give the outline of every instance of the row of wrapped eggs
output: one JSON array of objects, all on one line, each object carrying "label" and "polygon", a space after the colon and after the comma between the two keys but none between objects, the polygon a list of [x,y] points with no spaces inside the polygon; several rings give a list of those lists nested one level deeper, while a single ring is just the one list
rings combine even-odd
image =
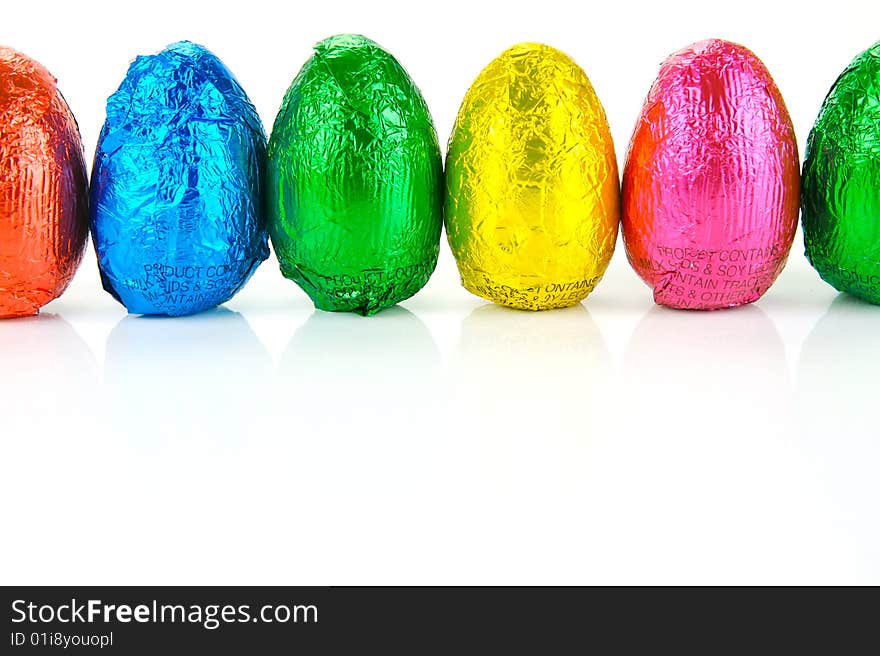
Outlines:
[{"label": "row of wrapped eggs", "polygon": [[208,50],[186,41],[134,61],[118,90],[109,98],[89,186],[77,126],[51,75],[41,65],[10,49],[0,49],[0,316],[26,316],[62,293],[78,267],[90,226],[104,287],[132,313],[182,315],[210,308],[233,297],[267,256],[270,235],[284,274],[303,288],[318,308],[371,314],[411,296],[424,286],[436,266],[443,222],[466,289],[507,307],[538,310],[572,305],[583,300],[601,279],[613,252],[621,217],[627,257],[661,304],[679,308],[718,309],[755,301],[767,290],[786,263],[802,201],[807,258],[835,288],[880,301],[880,44],[857,57],[831,89],[810,138],[802,190],[795,134],[783,100],[762,62],[745,47],[719,40],[699,42],[668,57],[648,95],[630,144],[621,193],[613,144],[604,111],[584,71],[568,56],[544,44],[518,44],[483,69],[464,98],[450,139],[445,170],[431,115],[417,87],[395,58],[364,36],[342,35],[321,42],[288,89],[268,143],[255,108],[229,70]]}]

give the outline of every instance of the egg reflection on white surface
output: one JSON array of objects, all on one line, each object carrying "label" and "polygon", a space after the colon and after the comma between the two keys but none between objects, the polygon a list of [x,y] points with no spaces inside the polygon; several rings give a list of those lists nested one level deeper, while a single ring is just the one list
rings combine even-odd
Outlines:
[{"label": "egg reflection on white surface", "polygon": [[577,305],[549,313],[534,313],[484,304],[474,310],[462,321],[460,335],[450,366],[450,412],[453,417],[462,417],[460,439],[466,439],[486,478],[512,493],[521,494],[529,489],[529,480],[547,480],[534,474],[534,468],[546,469],[551,480],[564,489],[579,484],[596,424],[590,417],[606,411],[607,394],[611,392],[611,362],[604,338],[584,304]]},{"label": "egg reflection on white surface", "polygon": [[802,348],[797,371],[797,383],[799,416],[804,419],[804,427],[816,435],[835,436],[835,440],[846,439],[863,439],[879,445],[876,409],[877,373],[880,369],[880,314],[875,306],[850,296],[838,295],[811,331]]},{"label": "egg reflection on white surface", "polygon": [[[368,318],[351,313],[314,312],[295,332],[282,354],[268,411],[280,447],[273,466],[282,469],[287,481],[287,494],[297,502],[297,520],[307,522],[313,531],[336,536],[323,544],[322,551],[338,562],[359,566],[376,577],[378,553],[419,552],[424,540],[436,540],[438,504],[447,499],[449,451],[445,439],[441,400],[443,381],[440,353],[430,332],[418,316],[397,305]],[[306,547],[295,540],[287,549],[301,552]]]},{"label": "egg reflection on white surface", "polygon": [[[398,305],[370,318],[317,311],[295,332],[281,358],[277,393],[285,400],[276,411],[285,413],[297,411],[305,422],[316,421],[324,434],[333,427],[357,427],[366,424],[382,425],[405,424],[410,420],[420,422],[430,415],[440,386],[440,354],[429,330],[415,314]],[[336,409],[319,417],[308,417],[310,409],[326,407],[331,398]]]},{"label": "egg reflection on white surface", "polygon": [[221,308],[184,318],[125,317],[115,326],[107,339],[104,384],[110,419],[117,435],[131,439],[145,449],[156,448],[177,440],[206,439],[219,444],[239,442],[251,435],[259,435],[265,395],[264,388],[271,376],[271,358],[242,314]]},{"label": "egg reflection on white surface", "polygon": [[32,438],[36,436],[66,438],[89,413],[98,382],[98,368],[94,357],[87,345],[70,324],[59,315],[45,313],[39,316],[0,322],[0,361],[7,376],[14,376],[15,384],[6,387],[0,397],[0,412],[3,426],[2,437],[7,438],[16,436]]},{"label": "egg reflection on white surface", "polygon": [[[625,355],[622,385],[630,411],[620,417],[619,434],[627,436],[627,450],[608,455],[607,468],[628,474],[610,493],[621,495],[616,511],[628,518],[629,550],[636,559],[640,545],[651,540],[652,550],[638,561],[637,575],[672,581],[694,581],[723,564],[723,582],[746,583],[758,580],[781,584],[797,581],[826,582],[829,576],[845,577],[851,571],[840,557],[850,546],[830,530],[831,519],[822,491],[791,433],[793,394],[783,342],[772,320],[758,306],[750,305],[723,313],[697,314],[658,307],[649,311],[635,329]],[[813,567],[819,560],[827,564],[821,572]]]},{"label": "egg reflection on white surface", "polygon": [[880,315],[876,306],[852,296],[842,294],[835,299],[810,333],[803,346],[797,367],[796,424],[801,447],[815,469],[817,479],[826,490],[837,521],[834,532],[853,540],[847,559],[853,567],[871,573],[873,582],[880,581],[880,567],[875,546],[880,542],[880,523],[865,519],[880,517],[880,432],[877,420],[877,373],[880,369]]},{"label": "egg reflection on white surface", "polygon": [[653,307],[641,320],[631,338],[624,358],[625,388],[631,406],[640,410],[630,418],[667,425],[677,425],[693,439],[711,438],[720,432],[749,434],[759,427],[761,432],[779,434],[786,426],[791,390],[783,343],[773,323],[760,308],[748,306],[727,313],[702,315]]},{"label": "egg reflection on white surface", "polygon": [[[59,315],[44,313],[37,316],[0,322],[0,364],[6,384],[0,390],[0,499],[0,522],[4,527],[0,558],[8,567],[0,571],[0,579],[6,584],[30,584],[35,573],[21,565],[29,559],[43,563],[39,571],[81,571],[73,549],[58,550],[58,535],[74,535],[82,526],[78,509],[87,504],[67,503],[73,493],[83,499],[92,499],[89,488],[101,473],[98,463],[105,457],[107,441],[98,429],[92,413],[100,393],[100,381],[97,363],[86,343],[72,326]],[[86,540],[70,540],[67,545]]]}]

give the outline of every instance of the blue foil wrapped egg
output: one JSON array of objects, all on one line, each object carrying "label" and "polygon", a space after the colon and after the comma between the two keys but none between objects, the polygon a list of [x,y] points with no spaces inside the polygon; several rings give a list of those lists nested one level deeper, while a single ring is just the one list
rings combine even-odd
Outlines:
[{"label": "blue foil wrapped egg", "polygon": [[98,141],[91,181],[91,229],[104,288],[134,314],[184,315],[202,311],[227,301],[242,288],[268,253],[266,222],[262,189],[267,139],[255,108],[233,75],[217,57],[202,46],[184,41],[172,45],[156,55],[136,57],[118,90],[107,101],[107,116]]}]

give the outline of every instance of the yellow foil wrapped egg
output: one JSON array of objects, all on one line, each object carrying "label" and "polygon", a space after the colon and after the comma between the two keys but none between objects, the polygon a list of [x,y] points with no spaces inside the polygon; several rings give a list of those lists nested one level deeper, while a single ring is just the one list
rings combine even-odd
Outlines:
[{"label": "yellow foil wrapped egg", "polygon": [[567,55],[545,44],[523,43],[510,48],[490,63],[477,77],[462,102],[449,143],[446,166],[446,231],[465,289],[494,303],[521,309],[539,310],[571,306],[582,301],[602,278],[614,250],[619,222],[619,182],[615,152],[605,112],[585,72]]}]

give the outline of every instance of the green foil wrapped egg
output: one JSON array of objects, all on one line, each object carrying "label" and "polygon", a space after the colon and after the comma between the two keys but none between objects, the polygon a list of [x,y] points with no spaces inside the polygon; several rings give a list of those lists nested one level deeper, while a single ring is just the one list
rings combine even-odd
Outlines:
[{"label": "green foil wrapped egg", "polygon": [[802,213],[806,254],[810,262],[824,280],[840,291],[844,291],[880,305],[880,41],[871,48],[856,57],[838,78],[825,99],[816,122],[809,136],[802,183]]},{"label": "green foil wrapped egg", "polygon": [[270,234],[284,275],[301,286],[319,309],[373,314],[412,296],[426,284],[437,263],[442,222],[443,192],[442,158],[436,133],[428,108],[418,88],[395,58],[371,40],[359,35],[337,35],[321,42],[292,83],[283,100],[268,144],[268,198]]}]

